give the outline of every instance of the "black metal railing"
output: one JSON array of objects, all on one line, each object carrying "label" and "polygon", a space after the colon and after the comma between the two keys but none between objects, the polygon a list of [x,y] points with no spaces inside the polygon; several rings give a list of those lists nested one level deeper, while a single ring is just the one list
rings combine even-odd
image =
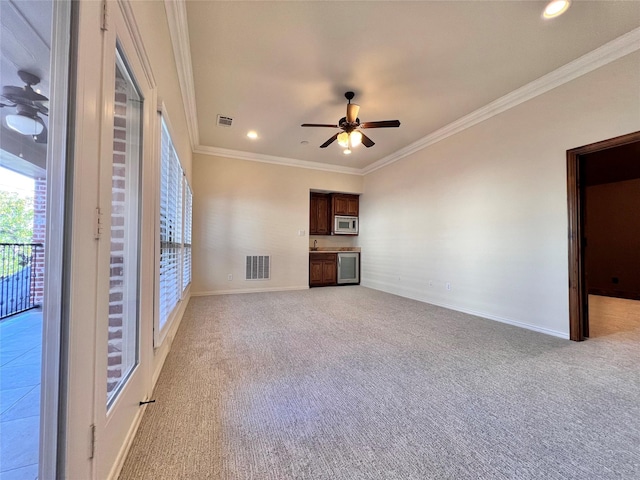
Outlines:
[{"label": "black metal railing", "polygon": [[34,264],[37,256],[42,250],[43,244],[0,243],[0,319],[37,307],[35,300],[35,272]]}]

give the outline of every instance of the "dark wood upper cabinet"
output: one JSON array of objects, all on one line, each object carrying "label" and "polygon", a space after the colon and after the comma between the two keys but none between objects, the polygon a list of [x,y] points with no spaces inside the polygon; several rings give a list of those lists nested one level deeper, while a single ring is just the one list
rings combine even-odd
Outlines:
[{"label": "dark wood upper cabinet", "polygon": [[331,194],[332,202],[332,214],[334,215],[359,216],[359,199],[358,195],[342,194]]},{"label": "dark wood upper cabinet", "polygon": [[309,235],[331,235],[331,222],[330,195],[312,192],[310,195],[310,220]]},{"label": "dark wood upper cabinet", "polygon": [[335,215],[352,216],[359,216],[359,196],[351,194],[310,192],[310,218],[309,235],[331,235],[332,231],[333,219]]}]

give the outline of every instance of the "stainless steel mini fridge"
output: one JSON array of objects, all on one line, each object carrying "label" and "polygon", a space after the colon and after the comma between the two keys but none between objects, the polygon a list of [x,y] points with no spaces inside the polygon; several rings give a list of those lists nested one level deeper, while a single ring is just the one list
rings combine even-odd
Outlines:
[{"label": "stainless steel mini fridge", "polygon": [[339,252],[337,255],[337,284],[360,284],[360,267],[359,263],[360,257],[360,253],[354,252]]}]

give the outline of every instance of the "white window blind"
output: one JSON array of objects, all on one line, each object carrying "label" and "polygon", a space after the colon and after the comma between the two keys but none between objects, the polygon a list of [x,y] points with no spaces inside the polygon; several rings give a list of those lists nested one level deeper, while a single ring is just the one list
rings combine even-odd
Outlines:
[{"label": "white window blind", "polygon": [[160,253],[159,276],[159,310],[158,326],[161,331],[181,298],[184,265],[183,258],[183,205],[183,172],[166,124],[162,117],[161,126],[161,175],[160,198]]},{"label": "white window blind", "polygon": [[184,215],[184,222],[183,261],[183,293],[192,280],[191,264],[191,243],[192,221],[192,193],[185,176],[184,181],[185,200]]}]

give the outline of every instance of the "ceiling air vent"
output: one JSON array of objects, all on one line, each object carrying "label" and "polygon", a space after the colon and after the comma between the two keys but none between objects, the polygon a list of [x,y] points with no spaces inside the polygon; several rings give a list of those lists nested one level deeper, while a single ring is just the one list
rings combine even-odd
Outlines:
[{"label": "ceiling air vent", "polygon": [[232,125],[233,119],[230,117],[225,116],[221,115],[217,115],[217,126],[226,127],[231,127]]}]

